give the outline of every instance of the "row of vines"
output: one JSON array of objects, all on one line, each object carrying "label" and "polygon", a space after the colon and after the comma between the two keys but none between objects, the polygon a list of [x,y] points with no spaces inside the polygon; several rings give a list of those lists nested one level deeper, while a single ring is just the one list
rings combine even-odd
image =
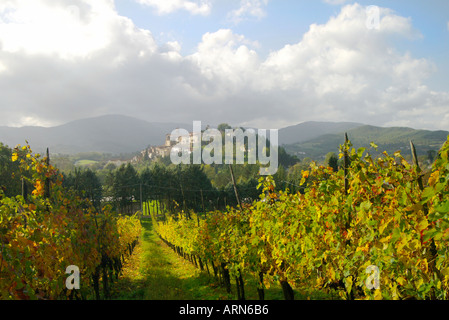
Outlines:
[{"label": "row of vines", "polygon": [[263,299],[263,290],[274,283],[281,283],[286,299],[294,299],[294,289],[303,292],[316,291],[328,293],[337,291],[342,299],[447,299],[449,287],[449,139],[439,152],[438,159],[434,162],[430,176],[425,182],[418,164],[409,164],[398,151],[393,156],[386,153],[375,159],[370,154],[370,149],[354,149],[349,141],[342,146],[340,157],[346,157],[347,166],[335,172],[330,168],[312,163],[309,170],[303,171],[301,185],[306,186],[304,193],[292,194],[286,191],[276,192],[273,180],[269,177],[260,180],[261,195],[259,200],[241,210],[230,208],[223,212],[211,212],[201,219],[192,215],[171,217],[166,221],[155,222],[156,231],[163,240],[179,252],[205,265],[221,271],[230,290],[229,279],[236,279],[238,298],[242,298],[244,279],[259,279],[259,296]]},{"label": "row of vines", "polygon": [[[57,169],[50,165],[47,158],[43,158],[39,155],[34,155],[28,146],[16,147],[11,160],[19,162],[23,177],[34,187],[33,194],[8,198],[0,191],[0,299],[101,299],[110,297],[110,283],[116,279],[121,270],[123,261],[132,251],[138,240],[141,230],[140,220],[135,217],[117,215],[109,208],[95,208],[90,201],[79,197],[62,187],[62,178]],[[68,266],[78,266],[80,273],[80,290],[67,290],[66,280],[69,275],[65,273]]]}]

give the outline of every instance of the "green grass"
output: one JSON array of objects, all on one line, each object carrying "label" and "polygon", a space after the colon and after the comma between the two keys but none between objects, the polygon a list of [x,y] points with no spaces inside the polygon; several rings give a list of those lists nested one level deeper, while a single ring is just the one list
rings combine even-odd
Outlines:
[{"label": "green grass", "polygon": [[189,262],[179,257],[167,246],[160,240],[152,229],[151,221],[142,221],[143,229],[143,233],[142,238],[133,255],[126,263],[122,277],[114,287],[113,299],[138,300],[208,300],[227,299],[231,298],[224,290],[216,285],[213,280],[196,268]]},{"label": "green grass", "polygon": [[[175,253],[164,243],[160,239],[153,230],[151,220],[142,220],[143,229],[140,242],[136,247],[133,254],[125,263],[123,273],[118,281],[112,287],[112,299],[118,300],[237,300],[235,282],[231,281],[232,293],[228,294],[224,288],[219,285],[217,280],[213,276],[213,269],[209,266],[211,276],[205,271],[201,271],[188,261],[180,257]],[[245,276],[245,296],[247,300],[258,300],[256,279]],[[270,288],[265,290],[265,300],[284,300],[282,290],[278,284],[273,284]],[[301,300],[310,299],[320,300],[332,298],[330,296],[320,292],[300,293],[295,290],[295,299]]]},{"label": "green grass", "polygon": [[90,160],[80,160],[76,161],[75,165],[78,166],[90,166],[98,163],[98,161]]}]

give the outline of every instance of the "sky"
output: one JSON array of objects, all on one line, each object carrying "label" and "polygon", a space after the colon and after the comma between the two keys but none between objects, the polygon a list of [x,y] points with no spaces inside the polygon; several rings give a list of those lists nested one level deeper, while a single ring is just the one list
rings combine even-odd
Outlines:
[{"label": "sky", "polygon": [[449,130],[449,0],[371,0],[149,0],[0,0],[0,126],[55,126],[79,119],[110,114],[122,114],[153,122],[188,122],[201,121],[203,125],[217,125],[221,123],[270,129],[276,129],[308,121],[349,121],[381,126],[405,126],[420,129]]}]

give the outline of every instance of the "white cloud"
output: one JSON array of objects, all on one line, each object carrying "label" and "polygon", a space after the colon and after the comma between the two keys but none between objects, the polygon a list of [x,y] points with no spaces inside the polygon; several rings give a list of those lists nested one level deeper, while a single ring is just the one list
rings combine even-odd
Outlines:
[{"label": "white cloud", "polygon": [[87,57],[108,47],[114,41],[116,31],[120,29],[131,37],[124,41],[134,41],[136,37],[145,42],[143,50],[155,50],[155,44],[149,32],[137,29],[129,19],[117,16],[115,10],[113,2],[108,0],[100,1],[90,1],[86,0],[70,1],[64,3],[39,0],[31,1],[17,0],[8,2],[0,8],[0,28],[2,51],[11,53],[22,52],[29,54],[52,54],[67,59],[78,57]]},{"label": "white cloud", "polygon": [[350,0],[322,0],[326,3],[333,5],[340,5],[344,4]]},{"label": "white cloud", "polygon": [[[229,123],[274,128],[311,120],[358,121],[373,124],[404,124],[433,129],[449,127],[449,92],[434,92],[423,83],[436,68],[429,60],[416,58],[410,53],[397,51],[394,46],[396,38],[413,39],[417,36],[410,20],[396,15],[390,10],[381,8],[380,29],[366,29],[365,7],[356,4],[343,7],[340,13],[325,23],[312,25],[299,42],[286,45],[263,59],[257,53],[258,43],[229,29],[224,29],[204,34],[194,53],[187,56],[181,55],[181,44],[175,40],[161,45],[156,44],[150,31],[139,29],[129,19],[119,16],[110,0],[78,1],[79,19],[69,18],[74,9],[46,0],[34,0],[31,8],[46,20],[30,15],[29,1],[15,0],[1,3],[0,8],[0,105],[0,125],[13,124],[58,124],[72,119],[111,113],[122,113],[153,121],[187,122],[200,119],[205,124]],[[45,36],[34,30],[46,30]],[[63,24],[59,19],[61,14],[65,19]]]},{"label": "white cloud", "polygon": [[155,8],[160,15],[168,14],[180,10],[185,10],[194,15],[209,15],[211,11],[211,3],[206,0],[197,1],[185,0],[136,0],[141,4],[150,6]]},{"label": "white cloud", "polygon": [[[247,46],[257,46],[257,44],[247,40],[244,36],[235,34],[229,29],[222,29],[213,33],[206,33],[202,38],[202,42],[198,45],[197,52],[185,58],[191,62],[200,70],[201,74],[213,84],[219,84],[216,89],[209,91],[213,94],[217,94],[221,96],[235,93],[242,90],[242,86],[251,82],[254,75],[254,71],[260,63],[256,52]],[[209,95],[210,93],[204,91],[204,94]]]},{"label": "white cloud", "polygon": [[268,0],[240,0],[240,6],[238,9],[231,11],[228,15],[228,19],[236,24],[240,23],[240,22],[249,18],[255,18],[260,19],[266,16],[266,12],[265,8],[268,4]]}]

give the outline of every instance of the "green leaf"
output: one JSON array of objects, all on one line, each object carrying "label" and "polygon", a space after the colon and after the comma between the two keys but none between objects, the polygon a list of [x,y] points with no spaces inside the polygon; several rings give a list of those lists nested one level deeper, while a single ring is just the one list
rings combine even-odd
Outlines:
[{"label": "green leaf", "polygon": [[365,201],[360,204],[360,208],[366,212],[369,211],[372,205],[372,203],[371,202],[367,200],[368,201]]},{"label": "green leaf", "polygon": [[429,200],[430,198],[434,197],[436,193],[434,189],[430,187],[426,187],[422,193],[422,197],[423,201],[421,203],[423,204]]},{"label": "green leaf", "polygon": [[359,148],[357,152],[357,156],[360,158],[362,158],[363,154],[364,153],[366,149],[364,148]]},{"label": "green leaf", "polygon": [[424,232],[423,241],[426,242],[428,241],[436,235],[438,234],[438,231],[434,228],[433,228],[429,230]]},{"label": "green leaf", "polygon": [[351,276],[344,278],[345,287],[347,291],[348,294],[350,294],[352,290],[353,282],[352,276]]},{"label": "green leaf", "polygon": [[439,212],[440,213],[448,213],[449,211],[449,200],[447,200],[445,201],[436,207],[435,206],[435,211]]}]

